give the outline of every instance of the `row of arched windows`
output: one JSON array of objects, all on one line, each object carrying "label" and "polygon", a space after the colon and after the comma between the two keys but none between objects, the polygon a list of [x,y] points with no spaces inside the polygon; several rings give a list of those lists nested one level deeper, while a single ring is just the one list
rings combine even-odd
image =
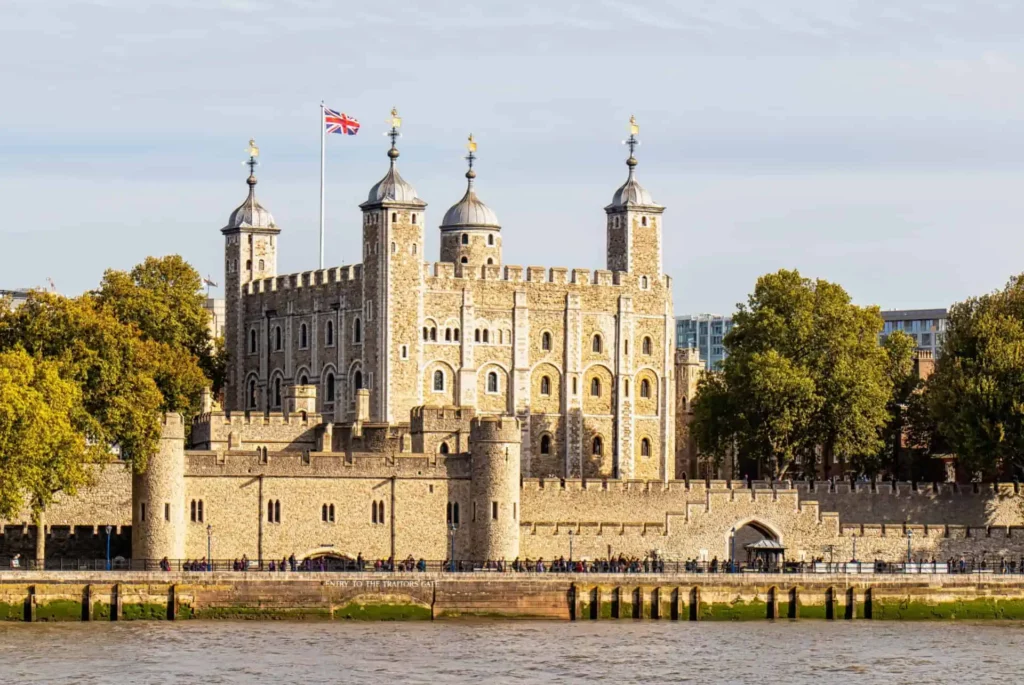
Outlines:
[{"label": "row of arched windows", "polygon": [[475,329],[474,336],[474,342],[481,343],[489,343],[493,340],[496,344],[512,344],[512,335],[511,330],[505,329],[496,329],[492,335],[488,328]]},{"label": "row of arched windows", "polygon": [[[463,233],[461,236],[461,245],[469,245],[469,234]],[[494,234],[488,234],[487,241],[488,246],[493,246],[495,243]]]},{"label": "row of arched windows", "polygon": [[379,501],[375,501],[371,503],[372,513],[372,524],[381,524],[385,523],[385,503],[381,500]]},{"label": "row of arched windows", "polygon": [[281,505],[280,500],[269,500],[267,503],[267,522],[272,523],[281,523]]},{"label": "row of arched windows", "polygon": [[[552,440],[550,435],[545,434],[540,437],[539,449],[540,455],[550,455],[552,448]],[[595,436],[592,440],[592,448],[591,453],[595,456],[603,456],[603,440],[601,436]],[[641,439],[640,446],[640,452],[642,457],[651,457],[651,442],[647,437]]]},{"label": "row of arched windows", "polygon": [[204,504],[202,499],[197,500],[193,499],[190,504],[190,521],[200,523],[204,522]]},{"label": "row of arched windows", "polygon": [[[325,325],[325,346],[330,347],[335,345],[334,321],[328,320]],[[284,346],[282,326],[275,326],[273,334],[274,351],[282,351]],[[299,329],[299,349],[307,349],[309,344],[308,326],[303,322]],[[362,343],[361,326],[361,321],[358,317],[353,320],[353,343],[358,345]],[[258,334],[257,329],[250,329],[250,353],[255,354],[258,350]]]},{"label": "row of arched windows", "polygon": [[[460,329],[456,327],[454,328],[449,327],[444,330],[444,340],[447,342],[460,341]],[[438,332],[437,328],[432,326],[430,327],[425,326],[423,329],[423,340],[426,341],[436,342],[438,337]]]}]

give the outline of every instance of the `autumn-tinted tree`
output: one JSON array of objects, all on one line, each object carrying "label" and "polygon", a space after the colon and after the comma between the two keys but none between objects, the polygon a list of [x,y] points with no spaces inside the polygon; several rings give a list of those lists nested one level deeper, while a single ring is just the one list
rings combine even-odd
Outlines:
[{"label": "autumn-tinted tree", "polygon": [[28,506],[37,511],[45,507],[57,492],[74,493],[75,489],[87,481],[86,463],[98,456],[98,450],[87,442],[85,436],[93,431],[93,422],[83,406],[81,389],[75,382],[62,378],[58,363],[34,358],[22,349],[0,352],[0,519],[10,520]]}]

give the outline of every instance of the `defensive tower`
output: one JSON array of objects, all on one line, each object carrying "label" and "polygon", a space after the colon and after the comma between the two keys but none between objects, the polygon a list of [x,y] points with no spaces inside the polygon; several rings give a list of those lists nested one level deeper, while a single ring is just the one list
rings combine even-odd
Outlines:
[{"label": "defensive tower", "polygon": [[180,559],[184,558],[185,528],[185,431],[181,415],[176,413],[164,414],[158,451],[149,461],[144,473],[133,475],[132,492],[133,511],[132,520],[132,557],[138,559]]},{"label": "defensive tower", "polygon": [[474,418],[470,426],[472,517],[472,552],[476,560],[514,560],[519,554],[520,471],[521,465],[521,423],[514,417],[487,416]]},{"label": "defensive tower", "polygon": [[468,163],[467,177],[467,189],[461,200],[450,208],[445,214],[440,227],[441,233],[440,261],[455,263],[458,269],[476,269],[478,273],[481,266],[501,264],[501,239],[500,226],[496,213],[480,200],[475,191],[476,172],[473,167],[477,145],[471,133],[467,144],[468,152],[466,159]]}]

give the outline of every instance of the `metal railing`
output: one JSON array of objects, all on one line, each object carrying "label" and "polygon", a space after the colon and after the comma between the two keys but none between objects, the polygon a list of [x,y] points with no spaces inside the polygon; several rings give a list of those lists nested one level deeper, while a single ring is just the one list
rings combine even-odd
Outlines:
[{"label": "metal railing", "polygon": [[408,558],[402,561],[353,559],[326,557],[304,560],[289,558],[277,560],[222,559],[212,560],[126,559],[119,557],[111,559],[47,558],[42,566],[33,559],[0,556],[0,571],[99,571],[210,572],[345,573],[359,572],[368,573],[492,573],[515,574],[735,574],[766,573],[917,574],[1024,574],[1024,558],[980,557],[936,561],[932,560],[907,561],[788,562],[773,564],[719,561],[687,561],[606,559],[602,560],[528,559],[508,560],[429,560]]}]

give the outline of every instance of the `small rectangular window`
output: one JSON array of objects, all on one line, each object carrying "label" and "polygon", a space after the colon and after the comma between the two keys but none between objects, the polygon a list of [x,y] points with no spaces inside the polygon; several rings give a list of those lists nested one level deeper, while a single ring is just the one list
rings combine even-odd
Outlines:
[{"label": "small rectangular window", "polygon": [[477,518],[477,504],[475,501],[473,504],[473,510],[472,521],[475,522]]},{"label": "small rectangular window", "polygon": [[498,502],[493,500],[492,505],[492,519],[497,520],[498,518]]},{"label": "small rectangular window", "polygon": [[141,521],[145,521],[146,519],[146,504],[144,501],[140,506],[140,517]]},{"label": "small rectangular window", "polygon": [[513,503],[513,520],[516,520],[517,516],[517,503]]},{"label": "small rectangular window", "polygon": [[170,521],[170,505],[169,503],[165,503],[164,513],[165,517],[165,521]]}]

